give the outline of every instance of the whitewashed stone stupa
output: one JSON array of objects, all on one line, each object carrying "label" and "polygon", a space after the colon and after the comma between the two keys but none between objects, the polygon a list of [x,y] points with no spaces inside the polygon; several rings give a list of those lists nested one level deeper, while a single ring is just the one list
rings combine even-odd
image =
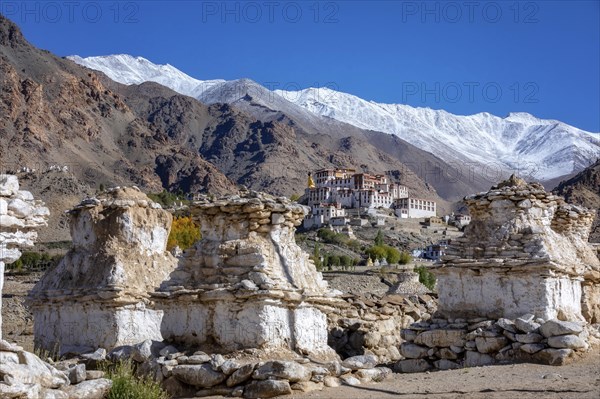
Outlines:
[{"label": "whitewashed stone stupa", "polygon": [[284,198],[276,198],[253,192],[241,196],[233,196],[213,201],[207,200],[195,202],[191,207],[192,216],[201,226],[202,240],[184,254],[178,268],[153,296],[159,308],[164,311],[162,334],[166,339],[198,346],[206,349],[217,348],[222,351],[227,351],[250,348],[265,349],[283,349],[325,357],[335,356],[327,344],[327,322],[325,314],[317,309],[317,304],[336,303],[326,284],[309,258],[296,244],[294,239],[295,227],[302,222],[307,209]]},{"label": "whitewashed stone stupa", "polygon": [[160,333],[162,312],[154,309],[149,294],[165,280],[176,265],[176,259],[166,251],[166,244],[173,217],[136,188],[114,188],[96,198],[85,200],[69,212],[73,247],[54,270],[47,272],[30,293],[29,300],[34,316],[34,330],[36,346],[50,350],[81,352],[97,347],[110,348],[127,344],[134,344],[147,339],[162,340]]},{"label": "whitewashed stone stupa", "polygon": [[[597,275],[600,264],[587,241],[594,216],[593,212],[577,206],[566,204],[563,198],[547,193],[539,183],[528,184],[523,180],[513,176],[487,192],[465,198],[472,218],[464,236],[453,241],[442,261],[434,270],[438,277],[439,312],[446,317],[458,317],[515,318],[530,313],[542,319],[583,320],[582,309],[582,284],[585,276]],[[594,293],[598,283],[590,280],[586,293]]]},{"label": "whitewashed stone stupa", "polygon": [[73,247],[56,268],[45,275],[30,293],[29,301],[34,314],[35,343],[38,347],[65,352],[82,352],[99,347],[110,349],[147,340],[170,341],[211,351],[225,352],[243,349],[284,350],[326,358],[338,356],[327,344],[327,319],[322,309],[339,303],[308,257],[294,241],[295,228],[303,219],[306,209],[285,199],[252,192],[215,200],[203,199],[190,206],[190,212],[201,227],[202,239],[177,259],[165,250],[172,220],[172,216],[136,189],[116,188],[96,198],[86,200],[70,211]]}]

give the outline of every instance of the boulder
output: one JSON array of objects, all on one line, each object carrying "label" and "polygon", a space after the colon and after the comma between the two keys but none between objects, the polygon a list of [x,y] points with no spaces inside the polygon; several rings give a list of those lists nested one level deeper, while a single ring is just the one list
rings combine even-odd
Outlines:
[{"label": "boulder", "polygon": [[434,364],[435,367],[440,370],[444,370],[457,369],[461,367],[459,364],[450,360],[444,359],[440,359],[442,360],[435,361]]},{"label": "boulder", "polygon": [[69,394],[69,399],[83,398],[88,399],[101,399],[105,398],[109,391],[112,386],[112,381],[107,379],[97,379],[95,380],[85,381],[78,384],[67,387],[64,391]]},{"label": "boulder", "polygon": [[540,362],[551,365],[559,366],[565,364],[569,358],[573,354],[573,350],[569,349],[561,349],[547,348],[535,353],[533,359]]},{"label": "boulder", "polygon": [[277,396],[291,394],[292,390],[288,381],[284,380],[263,380],[259,381],[253,381],[244,388],[243,397],[249,399],[259,399],[269,398]]},{"label": "boulder", "polygon": [[232,373],[230,377],[227,379],[226,384],[229,388],[239,384],[244,382],[251,377],[254,370],[255,364],[247,364],[242,366]]},{"label": "boulder", "polygon": [[495,363],[495,359],[490,355],[477,352],[473,351],[467,351],[465,359],[465,367],[475,367],[491,365]]},{"label": "boulder", "polygon": [[213,370],[209,364],[202,364],[200,365],[180,365],[173,368],[172,375],[183,382],[197,387],[208,388],[219,384],[225,380],[226,376],[222,373]]},{"label": "boulder", "polygon": [[545,337],[557,336],[561,335],[574,334],[578,334],[582,332],[583,328],[580,324],[573,322],[564,321],[553,319],[555,320],[550,320],[543,324],[540,328],[541,334]]},{"label": "boulder", "polygon": [[583,339],[575,335],[561,335],[557,336],[553,336],[548,338],[548,346],[559,349],[587,349],[588,345]]},{"label": "boulder", "polygon": [[337,387],[341,385],[340,380],[339,378],[331,376],[326,376],[324,379],[324,383],[325,387]]},{"label": "boulder", "polygon": [[86,368],[85,364],[73,364],[68,370],[68,377],[71,384],[77,384],[82,382],[86,380]]},{"label": "boulder", "polygon": [[427,357],[427,352],[429,348],[414,344],[404,342],[400,347],[400,354],[406,358],[413,359],[423,358]]},{"label": "boulder", "polygon": [[346,374],[339,377],[342,382],[342,384],[352,386],[356,386],[361,384],[361,381],[355,377],[350,374]]},{"label": "boulder", "polygon": [[13,175],[0,174],[0,196],[10,197],[17,194],[19,190],[19,184],[17,176]]},{"label": "boulder", "polygon": [[360,369],[355,372],[355,376],[359,378],[363,382],[369,382],[371,381],[378,382],[382,381],[388,376],[392,373],[392,370],[386,367],[376,367],[378,368],[366,369]]},{"label": "boulder", "polygon": [[533,343],[530,343],[522,345],[518,348],[523,351],[527,353],[532,354],[536,353],[546,348],[547,347],[543,344]]},{"label": "boulder", "polygon": [[378,365],[378,357],[374,355],[358,355],[360,356],[355,356],[347,358],[342,361],[342,366],[348,368],[352,370],[366,369],[373,368]]},{"label": "boulder", "polygon": [[242,366],[236,361],[234,360],[225,360],[221,365],[221,371],[228,376],[232,374]]},{"label": "boulder", "polygon": [[489,337],[491,338],[483,337],[476,337],[475,341],[477,349],[481,353],[491,353],[496,352],[503,348],[503,347],[507,345],[508,341],[505,337]]},{"label": "boulder", "polygon": [[26,385],[30,384],[39,385],[43,388],[50,388],[54,389],[69,385],[69,381],[66,374],[45,363],[32,353],[22,351],[18,353],[19,364],[12,363],[0,364],[0,376],[2,376],[6,382],[9,379],[14,382]]},{"label": "boulder", "polygon": [[517,318],[515,321],[515,325],[518,330],[522,332],[527,333],[533,332],[540,328],[539,324],[532,320],[533,316],[531,320],[530,320],[522,318]]},{"label": "boulder", "polygon": [[527,334],[515,334],[515,338],[518,342],[526,344],[530,344],[539,342],[543,340],[543,336],[539,334],[535,333],[529,333]]},{"label": "boulder", "polygon": [[291,382],[306,381],[310,380],[312,374],[309,369],[295,362],[289,361],[270,361],[259,365],[253,373],[253,378],[257,380],[264,380],[271,378],[285,379]]},{"label": "boulder", "polygon": [[465,333],[461,330],[446,330],[441,329],[435,330],[424,331],[415,338],[414,344],[425,345],[429,347],[441,347],[460,346],[464,345],[464,341]]},{"label": "boulder", "polygon": [[404,373],[412,373],[423,372],[432,368],[430,363],[423,359],[408,359],[406,360],[402,360],[397,362],[394,366],[394,371]]}]

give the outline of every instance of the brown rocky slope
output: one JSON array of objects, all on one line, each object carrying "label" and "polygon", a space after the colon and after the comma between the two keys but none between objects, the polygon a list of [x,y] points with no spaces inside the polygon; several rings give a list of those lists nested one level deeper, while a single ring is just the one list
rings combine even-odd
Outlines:
[{"label": "brown rocky slope", "polygon": [[591,209],[596,209],[597,214],[590,237],[590,242],[600,242],[600,159],[573,177],[560,183],[552,192],[564,196],[567,202],[581,205]]},{"label": "brown rocky slope", "polygon": [[394,179],[407,186],[414,195],[439,200],[442,210],[447,203],[438,196],[433,186],[427,184],[400,160],[398,153],[406,155],[407,149],[396,152],[384,151],[369,142],[367,135],[317,134],[298,125],[285,116],[275,120],[261,120],[239,109],[223,104],[205,105],[190,97],[183,96],[155,83],[147,83],[137,86],[126,86],[113,82],[104,75],[87,69],[34,47],[25,40],[17,26],[0,15],[0,156],[2,170],[15,172],[25,167],[43,171],[51,164],[68,165],[71,173],[84,184],[96,189],[100,184],[111,185],[135,184],[146,191],[160,191],[164,188],[174,191],[223,193],[234,191],[237,184],[281,195],[302,194],[308,171],[324,167],[351,166],[364,171],[379,172],[388,171]]}]

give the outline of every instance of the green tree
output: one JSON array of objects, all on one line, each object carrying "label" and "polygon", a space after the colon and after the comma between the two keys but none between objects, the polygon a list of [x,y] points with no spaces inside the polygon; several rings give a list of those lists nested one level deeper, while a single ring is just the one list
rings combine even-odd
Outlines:
[{"label": "green tree", "polygon": [[385,247],[383,246],[372,246],[365,251],[366,253],[371,259],[373,261],[382,259],[387,258],[387,252]]},{"label": "green tree", "polygon": [[340,266],[341,260],[340,262],[340,257],[336,255],[332,255],[329,257],[329,261],[331,265],[331,266],[338,267]]},{"label": "green tree", "polygon": [[290,199],[292,202],[296,202],[300,199],[301,195],[297,194],[293,194],[290,197]]},{"label": "green tree", "polygon": [[374,244],[377,246],[381,246],[384,245],[384,235],[381,229],[379,229],[376,236],[374,240]]},{"label": "green tree", "polygon": [[436,280],[435,275],[425,268],[426,267],[421,266],[414,269],[419,275],[419,281],[429,289],[433,291],[435,287]]},{"label": "green tree", "polygon": [[329,254],[327,253],[323,255],[323,260],[322,264],[323,268],[327,268],[328,270],[332,270],[331,269],[329,261]]},{"label": "green tree", "polygon": [[384,245],[383,247],[385,248],[386,254],[386,259],[389,265],[390,264],[397,264],[401,257],[401,253],[398,249],[388,245]]},{"label": "green tree", "polygon": [[315,264],[317,270],[321,270],[323,266],[321,261],[320,248],[320,247],[318,243],[316,243],[314,248],[313,251],[312,259]]},{"label": "green tree", "polygon": [[344,270],[348,270],[352,265],[352,259],[350,256],[346,255],[341,255],[340,258],[340,264]]},{"label": "green tree", "polygon": [[175,218],[173,221],[167,243],[167,249],[170,250],[176,246],[183,250],[190,248],[196,242],[201,239],[201,235],[199,227],[193,220],[191,217],[184,216],[184,217]]}]

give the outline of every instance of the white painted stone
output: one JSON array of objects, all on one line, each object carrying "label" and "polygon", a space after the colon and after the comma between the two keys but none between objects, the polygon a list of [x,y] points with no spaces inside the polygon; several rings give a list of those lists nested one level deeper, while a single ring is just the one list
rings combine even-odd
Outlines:
[{"label": "white painted stone", "polygon": [[26,218],[34,213],[34,209],[29,203],[22,200],[18,198],[15,198],[8,203],[8,211],[11,212],[15,216],[21,218]]},{"label": "white painted stone", "polygon": [[147,309],[142,306],[108,307],[104,306],[100,307],[93,303],[64,303],[59,307],[49,306],[36,306],[33,311],[34,315],[34,333],[36,346],[43,348],[52,348],[57,346],[75,353],[100,347],[107,348],[112,348],[123,345],[132,345],[143,341],[147,339],[159,341],[163,339],[160,331],[162,320],[162,311]]},{"label": "white painted stone", "polygon": [[12,175],[0,174],[0,196],[4,196],[9,197],[14,195],[18,193],[19,189],[19,184],[17,176]]},{"label": "white painted stone", "polygon": [[82,382],[79,384],[67,387],[65,390],[69,395],[70,398],[100,399],[104,399],[112,386],[112,382],[111,380],[100,378],[102,379],[98,379],[87,381]]},{"label": "white painted stone", "polygon": [[[560,314],[569,317],[573,320],[581,319],[581,288],[580,281],[566,277],[560,278],[553,278],[531,274],[522,274],[517,278],[508,278],[504,275],[491,270],[479,275],[464,271],[460,273],[445,273],[438,279],[439,309],[441,313],[455,317],[464,316],[468,317],[477,316],[487,317],[491,319],[504,317],[514,319],[527,312],[534,311],[536,316],[545,319],[555,318]],[[485,296],[481,297],[481,292],[486,292]]]}]

